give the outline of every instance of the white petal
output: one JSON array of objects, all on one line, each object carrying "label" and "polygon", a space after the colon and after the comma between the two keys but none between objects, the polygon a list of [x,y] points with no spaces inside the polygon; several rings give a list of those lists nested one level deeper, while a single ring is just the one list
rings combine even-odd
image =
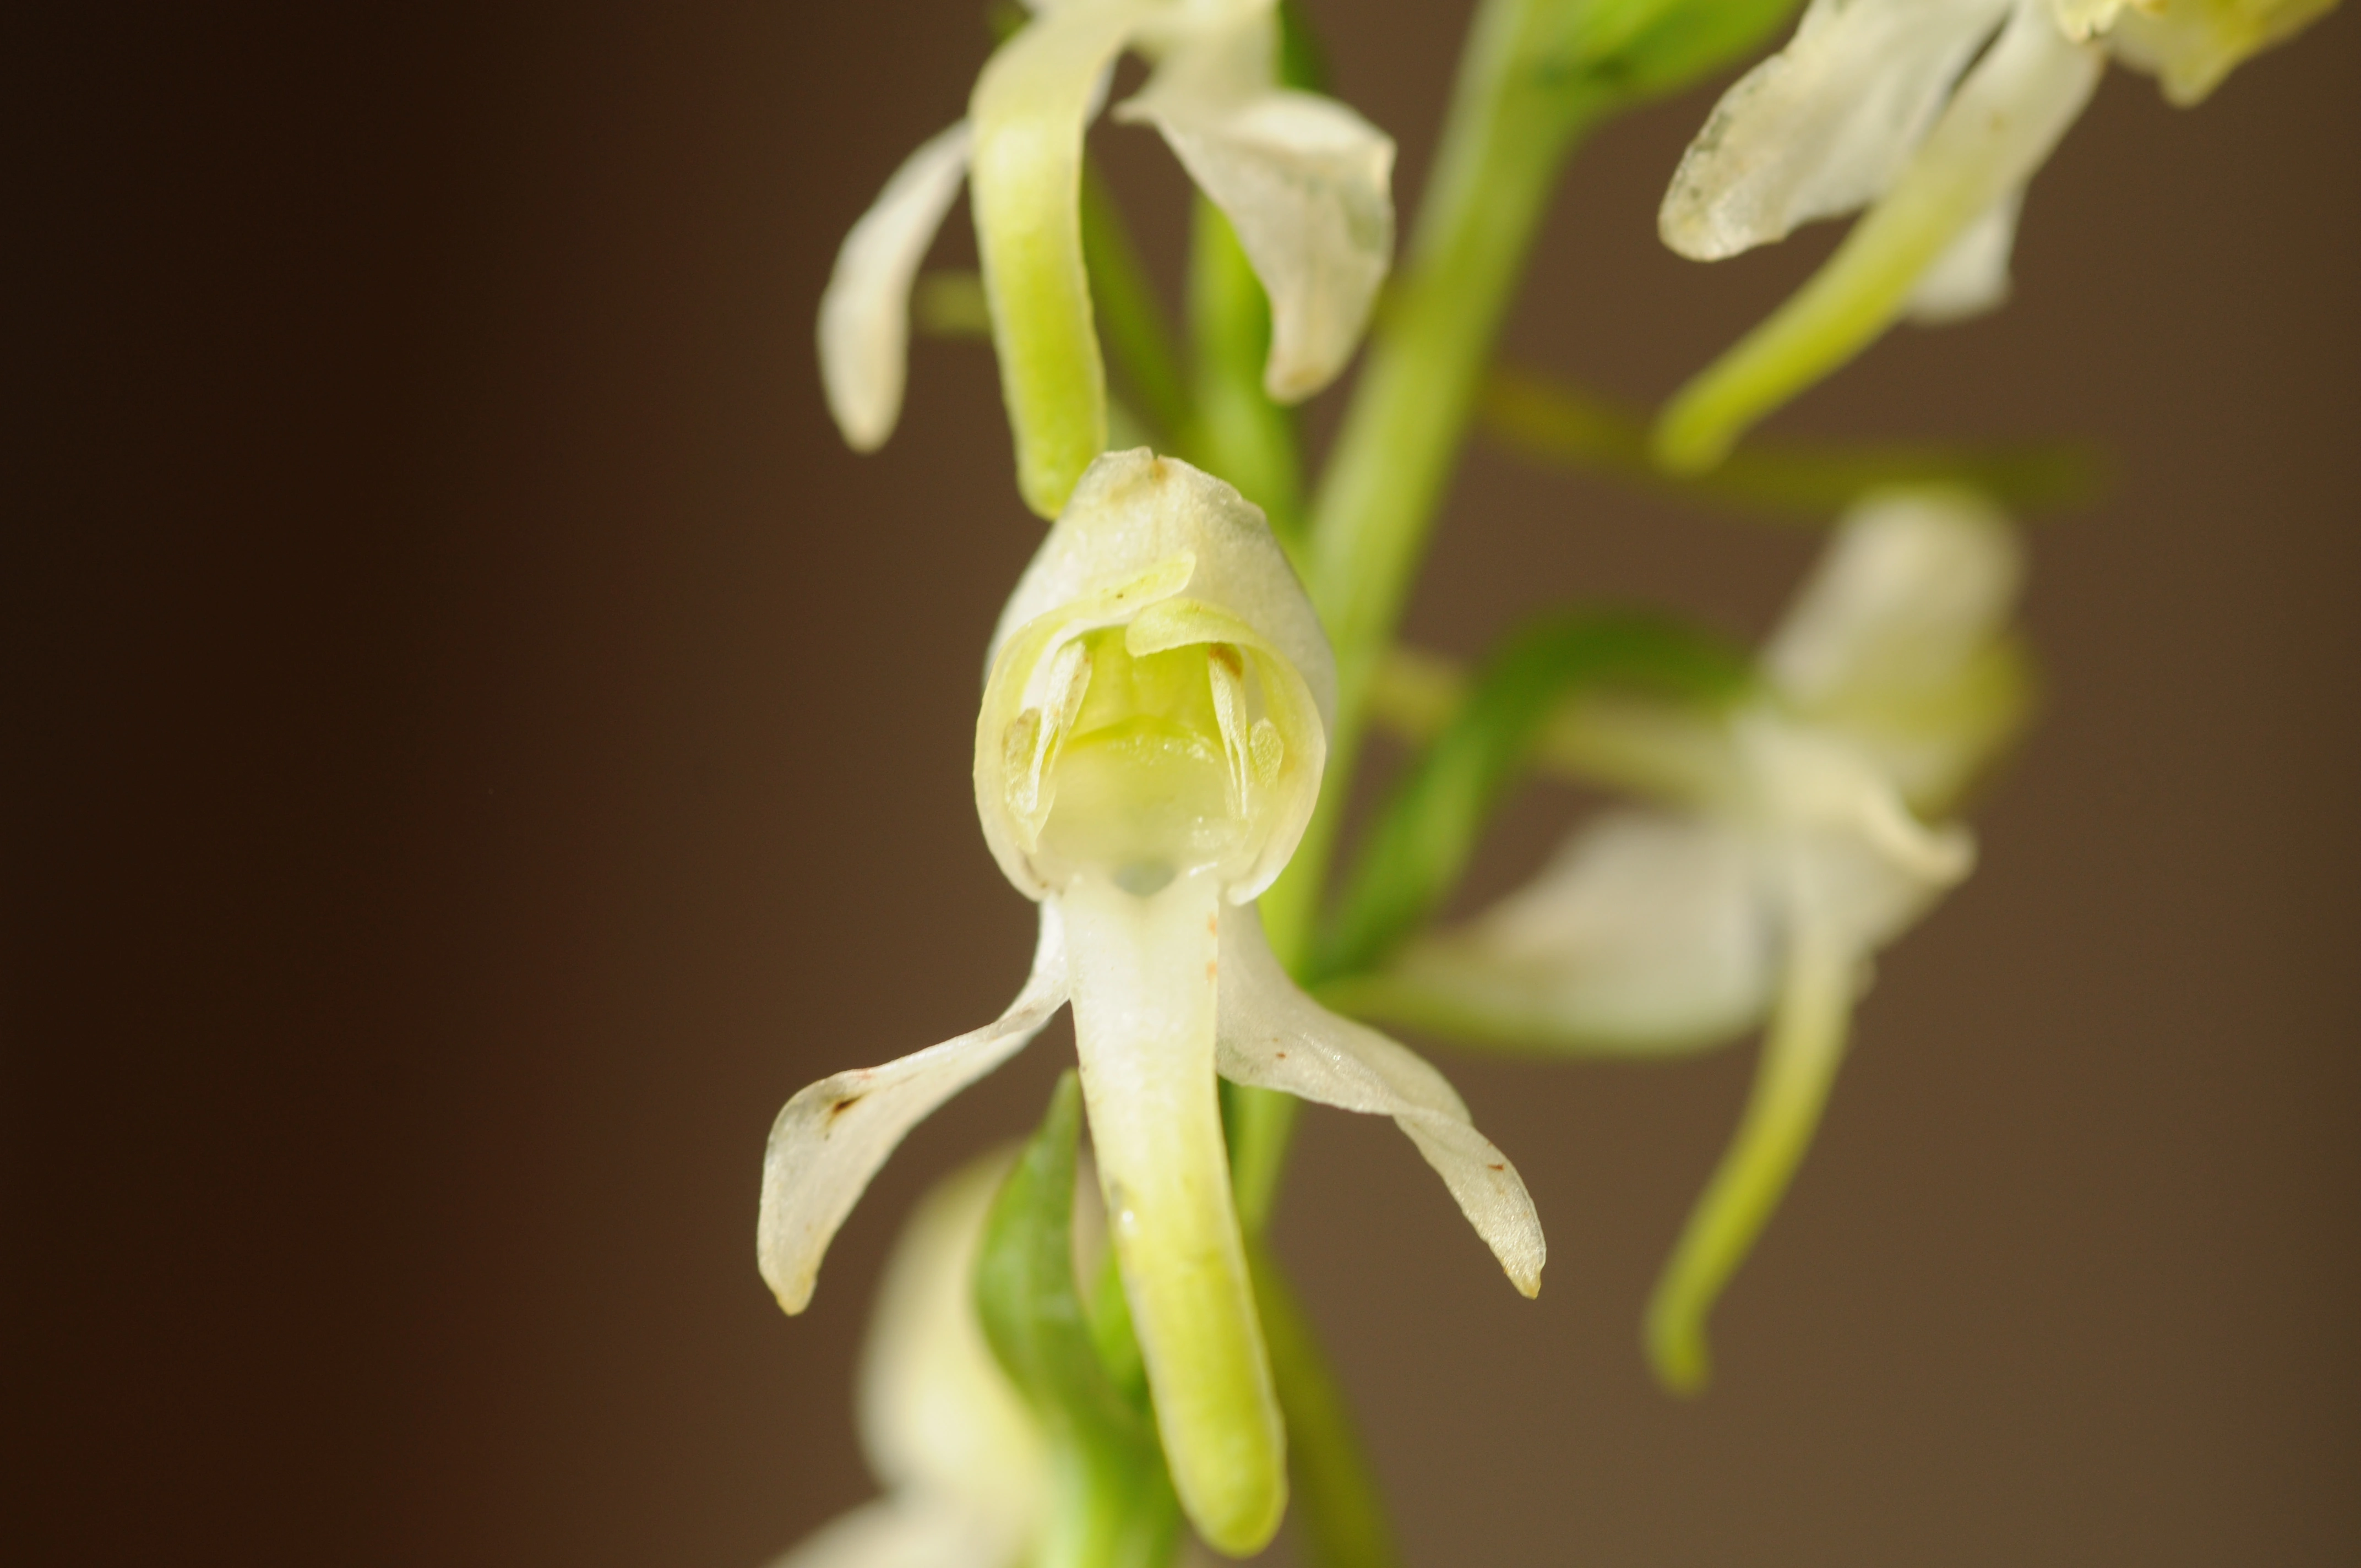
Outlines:
[{"label": "white petal", "polygon": [[[1368,1011],[1413,1025],[1546,1050],[1654,1054],[1717,1045],[1755,1025],[1767,1012],[1774,981],[1777,939],[1755,845],[1742,830],[1712,819],[1627,809],[1605,814],[1576,833],[1538,876],[1465,927],[1420,940],[1367,986]],[[1365,993],[1346,992],[1358,1012]]]},{"label": "white petal", "polygon": [[2020,185],[2008,192],[1959,235],[1917,280],[1904,308],[1906,317],[1923,325],[1947,324],[1988,313],[2004,303],[2011,291],[2010,258],[2025,190]]},{"label": "white petal", "polygon": [[1340,103],[1314,94],[1274,88],[1269,60],[1273,22],[1267,15],[1223,36],[1200,40],[1170,55],[1143,92],[1117,109],[1118,119],[1153,123],[1207,197],[1228,216],[1271,304],[1272,339],[1265,372],[1265,389],[1279,401],[1294,402],[1322,389],[1342,370],[1358,343],[1390,262],[1394,225],[1389,182],[1395,149],[1392,139]]},{"label": "white petal", "polygon": [[1806,926],[1830,933],[1830,939],[1866,954],[1894,939],[1973,868],[1974,839],[1961,824],[1927,827],[1912,815],[1892,780],[1864,753],[1838,736],[1796,725],[1771,713],[1749,714],[1739,725],[1741,752],[1757,784],[1758,831],[1775,847],[1775,866],[1790,932]]},{"label": "white petal", "polygon": [[905,161],[844,240],[819,309],[818,345],[823,381],[829,407],[849,445],[864,452],[877,448],[889,437],[897,420],[905,389],[911,288],[919,267],[966,172],[972,137],[963,120],[928,141]]},{"label": "white petal", "polygon": [[2008,0],[1813,0],[1787,48],[1753,69],[1726,93],[1681,160],[1660,212],[1660,233],[1669,247],[1694,259],[1718,259],[1784,236],[1802,223],[1854,210],[1890,187],[1935,120],[1960,71],[2005,16]]},{"label": "white petal", "polygon": [[1287,1497],[1283,1431],[1233,1200],[1215,1078],[1215,969],[1222,889],[1210,871],[1184,873],[1150,896],[1137,896],[1094,878],[1079,882],[1062,895],[1072,946],[1074,1020],[1083,1093],[1110,1229],[1174,1486],[1193,1525],[1219,1548],[1239,1557],[1259,1550],[1278,1526]]},{"label": "white petal", "polygon": [[1024,1541],[1008,1538],[991,1519],[981,1519],[941,1499],[923,1496],[880,1499],[833,1520],[771,1564],[769,1568],[1011,1568],[1020,1556]]},{"label": "white petal", "polygon": [[1766,646],[1763,666],[1782,693],[1806,708],[1839,701],[1864,687],[1888,692],[1933,689],[1950,680],[2004,630],[2015,605],[2023,577],[2022,548],[2005,515],[1982,498],[1956,489],[1927,489],[1872,494],[1852,508]]},{"label": "white petal", "polygon": [[797,1313],[807,1304],[828,1245],[874,1173],[910,1128],[952,1095],[1009,1058],[1034,1036],[1068,996],[1067,964],[1061,920],[1054,905],[1044,904],[1032,974],[1009,1010],[992,1025],[877,1068],[844,1071],[808,1086],[788,1102],[774,1123],[765,1156],[757,1242],[762,1274],[786,1311]]},{"label": "white petal", "polygon": [[858,1402],[861,1433],[873,1470],[890,1489],[908,1495],[931,1494],[962,1503],[969,1514],[1004,1539],[1021,1539],[1046,1507],[1047,1462],[1038,1428],[989,1349],[975,1311],[972,1282],[976,1255],[985,1220],[1011,1161],[1005,1150],[972,1161],[928,1191],[906,1223],[885,1269],[862,1356]]},{"label": "white petal", "polygon": [[1391,1116],[1438,1173],[1518,1289],[1529,1297],[1538,1293],[1546,1249],[1537,1216],[1521,1178],[1499,1150],[1473,1128],[1466,1106],[1441,1074],[1407,1048],[1375,1031],[1330,1013],[1300,991],[1279,965],[1264,938],[1257,910],[1250,906],[1230,910],[1221,923],[1219,1071],[1234,1082],[1283,1091],[1349,1111]]},{"label": "white petal", "polygon": [[1954,489],[1925,489],[1871,496],[1850,515],[1765,650],[1764,671],[1795,713],[1857,747],[1912,804],[1929,809],[1945,808],[2020,724],[2028,705],[2029,683],[2022,652],[2007,629],[2022,577],[2022,547],[2004,516],[1978,497]]}]

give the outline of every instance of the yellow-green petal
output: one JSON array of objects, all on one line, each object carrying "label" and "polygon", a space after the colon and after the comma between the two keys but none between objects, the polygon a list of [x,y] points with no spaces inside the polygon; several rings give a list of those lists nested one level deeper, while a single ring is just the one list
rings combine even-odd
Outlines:
[{"label": "yellow-green petal", "polygon": [[1106,445],[1106,397],[1082,251],[1079,212],[1083,135],[1102,76],[1154,6],[1140,0],[1083,0],[1038,16],[1000,48],[980,76],[970,104],[974,139],[971,181],[983,274],[993,315],[1004,395],[1015,438],[1020,490],[1029,507],[1044,517],[1056,517],[1082,472]]}]

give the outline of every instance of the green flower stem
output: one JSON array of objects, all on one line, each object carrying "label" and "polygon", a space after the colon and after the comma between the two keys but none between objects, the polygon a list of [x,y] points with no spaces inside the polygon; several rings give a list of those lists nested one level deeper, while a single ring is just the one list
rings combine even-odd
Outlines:
[{"label": "green flower stem", "polygon": [[[1727,730],[1710,707],[1622,694],[1584,694],[1564,700],[1539,724],[1532,738],[1527,758],[1535,769],[1568,779],[1685,806],[1703,806],[1726,796],[1735,786],[1735,767]],[[1466,699],[1470,677],[1449,659],[1400,644],[1383,659],[1372,687],[1368,716],[1373,723],[1416,745],[1429,744],[1447,728]]]},{"label": "green flower stem", "polygon": [[1095,160],[1084,158],[1081,203],[1082,236],[1094,311],[1107,351],[1148,424],[1170,440],[1192,423],[1187,381],[1168,320],[1113,193]]},{"label": "green flower stem", "polygon": [[1385,307],[1312,514],[1307,585],[1338,655],[1339,702],[1320,808],[1287,873],[1263,902],[1264,922],[1278,957],[1292,970],[1302,962],[1350,782],[1371,679],[1397,625],[1474,411],[1484,368],[1564,159],[1583,131],[1612,105],[1612,89],[1554,64],[1568,8],[1565,0],[1484,0],[1477,16],[1406,264]]},{"label": "green flower stem", "polygon": [[1273,1214],[1292,1131],[1301,1103],[1294,1096],[1279,1091],[1224,1082],[1220,1085],[1224,1135],[1230,1157],[1233,1191],[1243,1232],[1250,1244],[1266,1233]]},{"label": "green flower stem", "polygon": [[1269,311],[1264,291],[1229,221],[1209,200],[1196,198],[1189,284],[1189,313],[1194,352],[1195,420],[1183,444],[1183,455],[1228,480],[1265,511],[1277,536],[1301,567],[1304,526],[1301,470],[1293,417],[1264,391],[1262,378],[1270,338]]},{"label": "green flower stem", "polygon": [[1182,1532],[1180,1510],[1159,1469],[1129,1466],[1096,1448],[1062,1445],[1053,1450],[1050,1465],[1049,1521],[1028,1568],[1167,1568],[1175,1559]]},{"label": "green flower stem", "polygon": [[[1563,64],[1569,0],[1482,0],[1471,30],[1407,261],[1379,313],[1368,355],[1315,500],[1301,565],[1338,659],[1339,698],[1319,807],[1288,870],[1260,902],[1266,932],[1281,964],[1301,974],[1346,797],[1376,668],[1389,645],[1472,419],[1482,374],[1563,162],[1584,131],[1615,106],[1614,91]],[[1251,1238],[1268,1222],[1296,1113],[1292,1099],[1268,1091],[1225,1089],[1225,1116],[1242,1223]]]},{"label": "green flower stem", "polygon": [[1248,1248],[1256,1295],[1273,1363],[1279,1396],[1289,1431],[1290,1479],[1299,1508],[1300,1541],[1310,1568],[1399,1568],[1401,1559],[1384,1507],[1381,1489],[1355,1427],[1341,1387],[1300,1302],[1269,1251],[1257,1244]]},{"label": "green flower stem", "polygon": [[2016,511],[2084,504],[2095,498],[2103,484],[2098,455],[2078,444],[2057,443],[1957,448],[1920,444],[1844,444],[1764,440],[1745,442],[1716,467],[1689,477],[1667,473],[1653,463],[1646,419],[1634,410],[1583,388],[1525,371],[1495,369],[1486,381],[1480,414],[1487,432],[1512,450],[1533,459],[1594,473],[1649,492],[1721,506],[1732,510],[1823,526],[1866,491],[1891,487],[1956,484],[1981,489]]}]

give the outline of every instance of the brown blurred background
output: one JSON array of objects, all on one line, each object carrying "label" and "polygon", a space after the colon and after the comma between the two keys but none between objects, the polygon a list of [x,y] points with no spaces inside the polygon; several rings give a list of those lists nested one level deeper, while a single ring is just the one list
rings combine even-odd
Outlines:
[{"label": "brown blurred background", "polygon": [[[872,1490],[851,1434],[849,1364],[882,1251],[925,1179],[1037,1115],[1064,1028],[916,1133],[843,1233],[811,1313],[783,1320],[753,1272],[754,1178],[771,1114],[813,1076],[917,1048],[995,1014],[1020,980],[1032,923],[979,840],[966,775],[982,645],[1039,527],[1016,503],[987,354],[922,345],[903,429],[879,457],[847,455],[822,414],[810,349],[813,306],[840,236],[907,148],[957,115],[986,43],[973,0],[771,4],[49,8],[5,23],[11,245],[5,1038],[7,1487],[0,1552],[21,1563],[753,1565]],[[2090,436],[2119,459],[2108,502],[2038,527],[2031,614],[2050,682],[2044,724],[1981,812],[1984,869],[1887,960],[1819,1146],[1717,1320],[1718,1386],[1695,1404],[1656,1391],[1636,1348],[1642,1295],[1737,1112],[1748,1051],[1670,1068],[1547,1068],[1437,1055],[1535,1190],[1554,1243],[1548,1293],[1518,1299],[1391,1127],[1312,1113],[1279,1230],[1358,1402],[1417,1564],[2338,1564],[2361,1560],[2356,1265],[2356,572],[2361,571],[2361,20],[2341,14],[2184,114],[2119,74],[2032,192],[2011,308],[1971,327],[1899,334],[1781,422],[1810,433]],[[1412,630],[1464,653],[1507,617],[1568,596],[1655,594],[1751,636],[1808,559],[1804,535],[1670,509],[1478,448],[1457,488]],[[1828,238],[1704,269],[1657,248],[1653,205],[1710,89],[1610,128],[1573,170],[1510,334],[1514,356],[1655,400],[1791,287]],[[1419,187],[1466,0],[1319,1],[1341,93],[1401,139],[1405,207]],[[1150,243],[1177,242],[1185,186],[1148,132],[1095,135]],[[1515,808],[1480,877],[1497,888],[1574,809],[1538,790]]]}]

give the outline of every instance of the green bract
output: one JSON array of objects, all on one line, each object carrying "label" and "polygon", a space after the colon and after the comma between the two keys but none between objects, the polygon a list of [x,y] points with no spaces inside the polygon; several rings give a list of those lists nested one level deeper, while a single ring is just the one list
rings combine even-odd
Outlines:
[{"label": "green bract", "polygon": [[1217,1548],[1244,1554],[1269,1539],[1285,1504],[1284,1442],[1230,1189],[1215,1077],[1395,1119],[1437,1170],[1521,1290],[1537,1291],[1544,1245],[1523,1184],[1437,1073],[1397,1043],[1324,1011],[1296,989],[1268,952],[1252,900],[1288,861],[1318,793],[1334,675],[1319,626],[1262,515],[1225,483],[1145,450],[1104,455],[1084,474],[1004,615],[976,731],[976,799],[987,839],[1013,883],[1042,905],[1033,976],[995,1024],[880,1068],[840,1073],[796,1094],[774,1124],[766,1158],[760,1242],[763,1271],[788,1311],[802,1310],[829,1242],[876,1168],[917,1119],[1024,1045],[1069,1000],[1072,1003],[1082,1086],[1112,1237],[1176,1490],[1192,1523]]},{"label": "green bract", "polygon": [[1081,474],[1108,442],[1104,378],[1083,258],[1080,209],[1083,131],[1104,98],[1108,72],[1126,48],[1137,48],[1156,62],[1146,88],[1115,110],[1117,118],[1155,125],[1203,192],[1227,215],[1270,301],[1272,331],[1264,384],[1273,397],[1292,402],[1323,387],[1345,366],[1365,326],[1392,252],[1391,140],[1336,101],[1278,85],[1276,15],[1272,0],[1047,0],[984,67],[965,119],[912,154],[847,238],[821,305],[818,350],[830,406],[849,443],[868,451],[889,436],[902,400],[910,283],[963,173],[972,174],[979,248],[1024,498],[1042,516],[1057,515]]}]

